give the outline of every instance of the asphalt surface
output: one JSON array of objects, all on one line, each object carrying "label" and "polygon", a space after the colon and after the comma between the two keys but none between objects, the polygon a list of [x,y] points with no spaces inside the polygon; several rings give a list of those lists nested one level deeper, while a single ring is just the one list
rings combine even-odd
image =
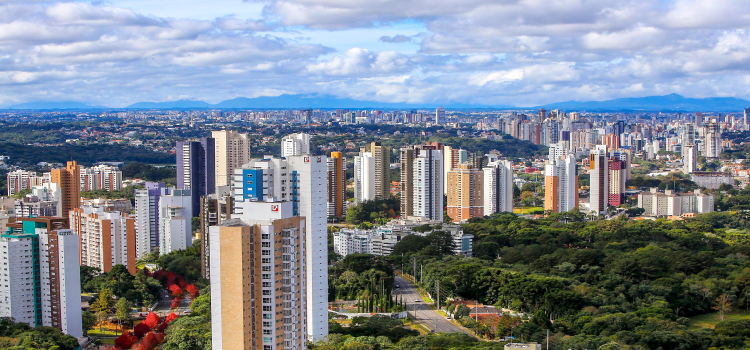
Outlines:
[{"label": "asphalt surface", "polygon": [[180,315],[189,310],[191,301],[190,296],[186,294],[184,298],[182,299],[179,307],[175,310],[170,309],[172,299],[168,292],[169,291],[161,290],[161,298],[158,304],[153,311],[160,316],[164,316],[168,315],[173,312],[178,315]]},{"label": "asphalt surface", "polygon": [[464,329],[452,323],[436,311],[430,308],[428,304],[423,300],[413,284],[402,277],[396,276],[395,281],[401,287],[393,290],[398,292],[397,297],[403,296],[403,300],[406,302],[409,314],[415,316],[418,322],[422,323],[430,329],[434,330],[438,333],[445,333],[462,332],[474,336],[471,332]]}]

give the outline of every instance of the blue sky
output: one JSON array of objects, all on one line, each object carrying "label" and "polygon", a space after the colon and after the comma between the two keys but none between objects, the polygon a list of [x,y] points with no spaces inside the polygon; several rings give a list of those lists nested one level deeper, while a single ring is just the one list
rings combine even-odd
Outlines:
[{"label": "blue sky", "polygon": [[363,100],[418,103],[467,103],[529,106],[568,100],[595,100],[676,93],[692,97],[727,96],[750,98],[750,31],[750,2],[743,0],[492,0],[276,0],[258,1],[224,0],[205,1],[189,0],[30,1],[0,0],[0,107],[28,101],[75,101],[118,107],[141,101],[165,101],[185,98],[216,102],[237,97],[275,96],[284,93],[320,93]]}]

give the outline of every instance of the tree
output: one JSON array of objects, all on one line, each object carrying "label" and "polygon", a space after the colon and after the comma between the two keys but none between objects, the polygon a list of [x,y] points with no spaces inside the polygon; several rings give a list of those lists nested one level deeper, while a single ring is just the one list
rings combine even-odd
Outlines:
[{"label": "tree", "polygon": [[151,330],[148,325],[144,324],[146,323],[141,322],[133,328],[133,332],[136,337],[140,339],[144,337],[145,335],[151,331]]},{"label": "tree", "polygon": [[116,307],[116,317],[121,325],[124,321],[130,322],[131,318],[130,313],[132,309],[132,305],[124,298],[118,300]]},{"label": "tree", "polygon": [[412,235],[408,235],[402,238],[394,247],[391,255],[399,255],[417,252],[421,250],[430,245],[430,238],[419,235],[413,234]]},{"label": "tree", "polygon": [[112,290],[105,288],[101,289],[97,299],[91,306],[91,310],[99,312],[104,311],[108,311],[112,306],[113,301],[112,298]]},{"label": "tree", "polygon": [[97,316],[90,312],[83,311],[82,314],[82,327],[84,334],[84,335],[88,333],[88,331],[92,329],[96,326],[97,322]]},{"label": "tree", "polygon": [[137,337],[130,332],[126,332],[121,335],[115,340],[115,345],[121,349],[125,350],[129,349],[138,341]]},{"label": "tree", "polygon": [[101,332],[104,321],[105,323],[108,319],[108,312],[103,310],[96,313],[96,318],[98,322],[100,328],[100,332]]},{"label": "tree", "polygon": [[149,313],[146,318],[142,323],[146,324],[150,329],[153,329],[157,327],[162,321],[160,317],[153,312],[149,312]]},{"label": "tree", "polygon": [[438,231],[434,231],[426,237],[429,239],[431,245],[434,246],[441,255],[452,255],[455,247],[452,235],[448,232],[439,230]]},{"label": "tree", "polygon": [[712,309],[719,311],[720,315],[721,321],[724,321],[725,313],[731,312],[732,306],[731,298],[728,293],[723,293],[714,301]]}]

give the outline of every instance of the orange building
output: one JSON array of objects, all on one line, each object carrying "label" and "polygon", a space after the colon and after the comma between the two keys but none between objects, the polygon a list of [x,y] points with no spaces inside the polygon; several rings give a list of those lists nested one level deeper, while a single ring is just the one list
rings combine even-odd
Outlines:
[{"label": "orange building", "polygon": [[344,158],[342,152],[331,152],[331,156],[327,160],[328,198],[327,202],[328,206],[328,217],[334,216],[340,218],[345,216],[344,206],[346,193],[346,174]]},{"label": "orange building", "polygon": [[80,207],[81,206],[80,187],[80,167],[76,161],[68,161],[66,168],[56,169],[51,169],[51,182],[59,185],[62,193],[62,204],[61,213],[57,213],[62,217],[67,218],[71,211]]},{"label": "orange building", "polygon": [[454,169],[448,172],[447,182],[448,194],[447,212],[449,217],[455,222],[462,222],[474,217],[483,217],[484,212],[483,203],[483,172],[469,164],[460,164]]},{"label": "orange building", "polygon": [[106,211],[105,207],[86,206],[71,211],[69,215],[71,229],[80,237],[80,264],[98,268],[103,272],[109,272],[113,266],[119,264],[124,265],[133,276],[136,272],[136,243],[135,218],[116,211]]}]

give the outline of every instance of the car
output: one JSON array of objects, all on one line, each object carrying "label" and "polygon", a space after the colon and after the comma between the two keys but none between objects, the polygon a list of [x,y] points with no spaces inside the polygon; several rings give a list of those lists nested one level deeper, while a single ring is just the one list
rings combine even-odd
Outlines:
[{"label": "car", "polygon": [[415,299],[414,302],[417,303],[422,301],[418,299]]},{"label": "car", "polygon": [[401,287],[397,284],[396,283],[395,288],[399,288]]},{"label": "car", "polygon": [[450,316],[446,316],[446,319],[449,320],[452,318]]},{"label": "car", "polygon": [[192,311],[190,310],[185,310],[187,311],[183,312],[184,315],[188,315],[192,313]]}]

